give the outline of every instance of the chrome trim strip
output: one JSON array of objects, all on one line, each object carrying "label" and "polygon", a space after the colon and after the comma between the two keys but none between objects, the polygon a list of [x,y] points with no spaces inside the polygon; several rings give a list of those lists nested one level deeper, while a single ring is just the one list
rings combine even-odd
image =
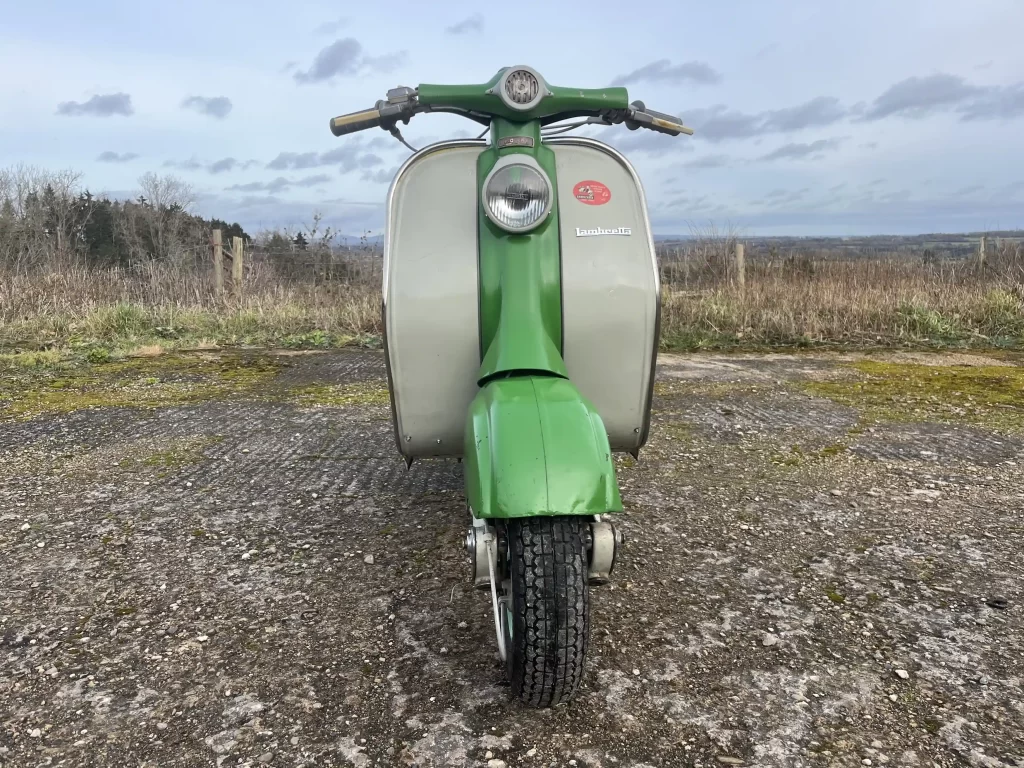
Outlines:
[{"label": "chrome trim strip", "polygon": [[617,160],[630,174],[639,191],[651,255],[656,293],[655,316],[655,333],[644,423],[637,444],[637,452],[645,443],[649,433],[658,350],[660,344],[661,294],[660,271],[649,216],[645,192],[640,178],[635,169],[624,155],[609,145],[594,139],[583,137],[552,137],[543,141],[544,144],[557,145],[572,145],[588,147],[601,151]]}]

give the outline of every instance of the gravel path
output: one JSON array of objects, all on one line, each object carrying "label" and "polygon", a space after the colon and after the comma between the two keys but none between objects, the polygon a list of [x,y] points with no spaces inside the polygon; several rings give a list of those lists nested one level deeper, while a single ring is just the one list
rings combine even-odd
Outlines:
[{"label": "gravel path", "polygon": [[[510,699],[496,654],[487,595],[470,588],[462,540],[467,523],[457,462],[418,462],[409,471],[395,453],[388,407],[377,403],[327,406],[238,395],[153,408],[103,407],[17,420],[0,416],[0,766],[580,766],[1024,766],[1024,438],[964,424],[920,422],[863,424],[857,408],[803,393],[801,382],[848,375],[834,356],[703,356],[662,358],[652,440],[638,461],[620,459],[627,545],[611,585],[594,589],[590,668],[578,701],[552,710],[528,710]],[[384,373],[379,352],[342,352],[285,358],[274,387],[358,383],[380,389]]]}]

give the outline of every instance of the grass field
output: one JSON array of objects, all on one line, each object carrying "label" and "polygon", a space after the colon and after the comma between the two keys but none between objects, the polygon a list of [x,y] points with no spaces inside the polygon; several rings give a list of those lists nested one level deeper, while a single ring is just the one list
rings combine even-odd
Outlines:
[{"label": "grass field", "polygon": [[[917,261],[868,259],[780,265],[750,264],[744,289],[725,279],[705,276],[682,282],[668,269],[663,284],[662,348],[666,350],[873,347],[945,348],[1016,348],[1024,344],[1024,285],[993,272],[981,272],[966,264],[925,265]],[[247,277],[243,296],[216,296],[207,275],[153,264],[136,271],[66,267],[58,271],[0,272],[0,350],[8,354],[47,351],[58,356],[78,356],[100,361],[143,347],[254,346],[317,348],[379,345],[381,332],[379,276],[369,270],[352,280],[321,282],[280,279],[268,266],[258,264]],[[44,361],[45,357],[21,355],[21,360]]]}]

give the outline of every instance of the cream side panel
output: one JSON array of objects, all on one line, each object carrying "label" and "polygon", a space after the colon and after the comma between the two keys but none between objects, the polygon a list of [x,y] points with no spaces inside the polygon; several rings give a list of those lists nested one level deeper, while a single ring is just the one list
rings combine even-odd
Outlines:
[{"label": "cream side panel", "polygon": [[[570,378],[593,404],[604,421],[613,450],[630,451],[639,447],[649,410],[649,396],[657,321],[658,279],[642,193],[630,168],[615,156],[593,146],[573,144],[571,138],[563,143],[551,141],[556,154],[561,235],[564,357]],[[573,190],[580,181],[598,181],[611,191],[610,201],[600,205],[588,205],[577,200]],[[577,236],[576,229],[615,229],[629,227],[631,235]]]},{"label": "cream side panel", "polygon": [[477,390],[476,381],[479,364],[476,162],[483,145],[437,148],[412,161],[397,178],[390,197],[386,250],[385,320],[398,436],[405,456],[457,456],[463,453],[463,433],[468,407]]}]

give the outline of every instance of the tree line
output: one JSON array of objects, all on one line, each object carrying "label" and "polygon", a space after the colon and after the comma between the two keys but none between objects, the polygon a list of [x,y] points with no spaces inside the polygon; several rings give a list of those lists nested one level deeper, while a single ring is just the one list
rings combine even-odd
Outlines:
[{"label": "tree line", "polygon": [[250,242],[250,237],[239,224],[202,216],[192,212],[196,197],[191,187],[180,179],[148,173],[138,179],[139,193],[133,200],[117,200],[95,195],[81,186],[81,175],[73,171],[52,172],[31,167],[19,166],[0,170],[0,266],[22,270],[66,264],[100,268],[119,267],[128,268],[146,262],[156,261],[184,267],[204,258],[209,246],[210,230],[221,228],[228,243],[233,235]]}]

